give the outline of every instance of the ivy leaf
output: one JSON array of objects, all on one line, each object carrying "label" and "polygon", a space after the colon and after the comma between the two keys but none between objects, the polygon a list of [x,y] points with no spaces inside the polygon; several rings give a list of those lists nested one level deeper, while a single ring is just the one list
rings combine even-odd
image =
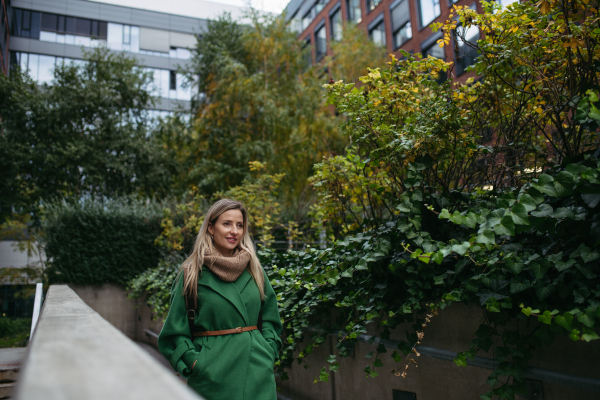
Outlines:
[{"label": "ivy leaf", "polygon": [[440,285],[444,283],[443,280],[445,275],[434,276],[434,284],[436,285]]},{"label": "ivy leaf", "polygon": [[586,247],[582,249],[580,253],[581,257],[585,263],[598,259],[600,255],[597,249],[592,250]]},{"label": "ivy leaf", "polygon": [[462,225],[465,217],[459,212],[457,211],[455,211],[449,218],[451,222],[458,225]]},{"label": "ivy leaf", "polygon": [[589,327],[593,329],[595,320],[593,313],[589,312],[589,309],[585,314],[583,313],[578,316],[577,321]]},{"label": "ivy leaf", "polygon": [[452,245],[452,251],[453,251],[461,255],[463,255],[467,252],[471,245],[469,242],[464,242],[461,244],[456,244]]},{"label": "ivy leaf", "polygon": [[520,262],[517,262],[513,259],[506,259],[505,262],[505,267],[510,270],[513,274],[517,275],[522,271],[524,267],[524,263]]},{"label": "ivy leaf", "polygon": [[477,216],[474,213],[470,212],[464,217],[463,224],[473,229],[476,227]]},{"label": "ivy leaf", "polygon": [[537,189],[541,192],[553,197],[557,197],[557,193],[554,184],[554,179],[552,176],[545,174],[541,174],[538,178],[537,184],[532,184],[533,187]]},{"label": "ivy leaf", "polygon": [[440,219],[450,219],[451,217],[451,216],[448,210],[443,208],[438,217]]},{"label": "ivy leaf", "polygon": [[528,218],[527,211],[527,210],[523,204],[519,203],[516,204],[512,206],[512,217],[515,225],[530,225]]},{"label": "ivy leaf", "polygon": [[531,212],[531,215],[537,217],[545,217],[549,216],[553,214],[553,208],[548,204],[541,204],[538,209],[538,211],[535,211]]},{"label": "ivy leaf", "polygon": [[562,171],[555,177],[554,186],[558,197],[562,197],[569,196],[573,194],[573,187],[575,183],[573,175],[567,171]]},{"label": "ivy leaf", "polygon": [[529,266],[529,270],[532,272],[536,279],[540,280],[541,279],[545,276],[548,269],[548,264],[543,262],[539,262],[535,261],[536,262],[532,262]]},{"label": "ivy leaf", "polygon": [[498,235],[507,235],[514,236],[515,234],[515,225],[513,219],[510,215],[506,215],[501,219],[500,224],[494,226],[494,232]]},{"label": "ivy leaf", "polygon": [[358,263],[355,268],[357,270],[366,270],[368,269],[367,264],[365,259],[361,259]]},{"label": "ivy leaf", "polygon": [[560,326],[561,326],[567,330],[571,330],[572,321],[573,319],[573,315],[568,312],[567,312],[560,316],[560,315],[556,317],[556,323]]},{"label": "ivy leaf", "polygon": [[546,285],[540,284],[535,288],[535,292],[537,296],[540,301],[545,299],[549,296],[555,291],[556,287],[555,285]]},{"label": "ivy leaf", "polygon": [[376,358],[373,364],[374,367],[383,367],[383,363],[382,363],[381,359],[377,358],[377,360]]},{"label": "ivy leaf", "polygon": [[546,310],[542,314],[538,316],[538,321],[549,325],[552,323],[552,315],[550,311]]},{"label": "ivy leaf", "polygon": [[582,194],[581,196],[586,205],[591,208],[595,208],[600,202],[600,193],[595,193],[597,194]]},{"label": "ivy leaf", "polygon": [[561,272],[568,269],[574,264],[575,264],[575,260],[571,259],[566,262],[564,262],[561,260],[556,262],[555,264],[555,268],[560,272]]},{"label": "ivy leaf", "polygon": [[521,204],[525,209],[528,212],[535,210],[537,207],[537,205],[534,199],[531,195],[527,194],[522,194],[519,198],[519,204]]},{"label": "ivy leaf", "polygon": [[442,251],[435,252],[432,256],[431,260],[437,264],[439,265],[442,263],[444,256],[444,255]]},{"label": "ivy leaf", "polygon": [[544,203],[545,199],[542,193],[536,189],[532,187],[527,191],[527,195],[529,195],[533,200],[536,204]]},{"label": "ivy leaf", "polygon": [[529,288],[530,287],[530,283],[527,279],[520,277],[513,277],[511,280],[510,289],[510,293],[513,294],[521,292]]},{"label": "ivy leaf", "polygon": [[494,245],[495,243],[495,237],[494,232],[492,229],[486,228],[479,234],[478,234],[475,241],[478,243],[490,245]]}]

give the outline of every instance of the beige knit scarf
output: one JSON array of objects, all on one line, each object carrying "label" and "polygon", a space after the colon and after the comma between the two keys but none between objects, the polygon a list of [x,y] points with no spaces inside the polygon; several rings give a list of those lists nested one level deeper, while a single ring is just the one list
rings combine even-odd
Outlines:
[{"label": "beige knit scarf", "polygon": [[222,256],[215,248],[212,252],[208,251],[204,254],[204,264],[223,281],[230,282],[236,281],[238,278],[248,266],[250,259],[250,254],[244,250],[236,250],[233,256],[229,257]]}]

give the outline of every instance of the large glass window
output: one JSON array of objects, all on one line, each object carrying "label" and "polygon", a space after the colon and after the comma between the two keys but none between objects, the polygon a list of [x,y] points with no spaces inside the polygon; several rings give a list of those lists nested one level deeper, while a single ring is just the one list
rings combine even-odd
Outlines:
[{"label": "large glass window", "polygon": [[336,41],[340,41],[342,38],[343,32],[341,12],[341,8],[339,8],[335,13],[331,15],[330,20],[331,32],[331,36],[332,40]]},{"label": "large glass window", "polygon": [[316,44],[316,60],[318,61],[322,59],[326,54],[327,49],[327,45],[326,32],[325,25],[323,25],[319,30],[315,32]]},{"label": "large glass window", "polygon": [[[136,53],[140,53],[140,39],[139,41],[140,33],[140,27],[113,23],[108,23],[107,32],[107,47],[112,50],[119,51],[127,51]],[[169,53],[164,53],[167,58]]]},{"label": "large glass window", "polygon": [[[433,43],[422,49],[422,55],[424,59],[430,56],[444,60],[445,58],[445,53],[444,48],[440,48],[438,43],[434,40]],[[432,78],[441,84],[446,80],[447,76],[446,72],[441,71],[436,75],[432,75]]]},{"label": "large glass window", "polygon": [[390,7],[392,24],[392,30],[394,49],[397,49],[407,41],[412,38],[412,26],[410,20],[409,0],[402,0],[392,3]]},{"label": "large glass window", "polygon": [[39,39],[41,24],[41,12],[19,9],[15,8],[13,11],[13,23],[11,27],[11,35],[15,36],[32,38],[33,39]]},{"label": "large glass window", "polygon": [[369,36],[370,38],[374,43],[384,47],[386,46],[386,38],[384,20],[382,19],[379,23],[369,30]]},{"label": "large glass window", "polygon": [[348,20],[357,23],[361,23],[362,19],[361,0],[347,0]]},{"label": "large glass window", "polygon": [[419,9],[420,21],[421,27],[425,27],[435,20],[440,14],[440,5],[439,0],[418,0],[419,5]]}]

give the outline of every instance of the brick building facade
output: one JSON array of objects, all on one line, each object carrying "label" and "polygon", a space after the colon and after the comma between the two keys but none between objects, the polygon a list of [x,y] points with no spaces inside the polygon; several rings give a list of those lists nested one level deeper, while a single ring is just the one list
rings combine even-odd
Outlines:
[{"label": "brick building facade", "polygon": [[[454,61],[453,75],[462,81],[473,74],[465,73],[465,69],[474,62],[473,50],[459,42],[459,53],[455,53],[454,46],[438,47],[437,42],[442,36],[441,32],[432,32],[431,23],[445,21],[448,17],[452,6],[457,5],[475,8],[479,12],[484,12],[479,0],[291,0],[285,11],[285,17],[294,31],[298,32],[299,39],[312,47],[312,62],[319,62],[330,50],[329,42],[341,39],[342,24],[349,22],[355,23],[361,28],[366,30],[371,40],[385,47],[389,52],[398,55],[400,49],[413,53],[421,53],[425,57],[429,55],[449,61]],[[476,28],[470,28],[466,34],[468,41],[476,41],[480,35]],[[515,0],[501,0],[504,7]]]}]

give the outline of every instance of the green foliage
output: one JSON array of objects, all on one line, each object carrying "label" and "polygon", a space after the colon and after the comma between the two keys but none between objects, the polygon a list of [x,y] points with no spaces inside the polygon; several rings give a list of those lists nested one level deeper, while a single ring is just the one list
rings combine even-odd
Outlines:
[{"label": "green foliage", "polygon": [[49,283],[67,282],[77,284],[95,284],[114,283],[123,285],[143,271],[157,265],[159,260],[159,249],[153,244],[160,231],[160,222],[161,214],[160,207],[155,203],[126,198],[112,200],[83,200],[75,204],[62,203],[49,207],[42,227],[45,233],[44,249],[48,257],[48,267],[46,271]]},{"label": "green foliage", "polygon": [[137,66],[132,58],[103,49],[97,49],[85,55],[85,63],[59,65],[55,70],[53,83],[42,87],[17,70],[11,72],[10,77],[0,75],[0,167],[3,172],[0,178],[0,220],[3,221],[13,213],[34,213],[34,225],[38,224],[41,205],[63,199],[78,199],[85,195],[110,197],[135,193],[150,195],[164,193],[170,181],[169,160],[165,159],[161,149],[149,134],[147,118],[144,109],[152,105],[150,94],[150,75]]},{"label": "green foliage", "polygon": [[317,77],[314,70],[305,71],[301,46],[295,35],[288,30],[283,19],[251,12],[249,16],[250,26],[242,27],[227,15],[209,23],[198,42],[195,54],[185,72],[195,86],[198,76],[205,95],[196,103],[196,114],[190,129],[179,129],[180,139],[170,141],[178,146],[177,157],[181,170],[182,186],[187,189],[194,186],[208,196],[240,185],[250,176],[247,166],[252,161],[267,163],[270,175],[283,174],[281,196],[289,209],[301,214],[310,201],[310,192],[306,191],[307,179],[312,173],[312,166],[330,151],[342,150],[343,144],[337,133],[335,118],[324,105],[322,85],[327,79]]},{"label": "green foliage", "polygon": [[21,347],[26,347],[28,342],[30,333],[32,320],[29,318],[17,318],[17,319],[5,317],[0,317],[0,348]]}]

